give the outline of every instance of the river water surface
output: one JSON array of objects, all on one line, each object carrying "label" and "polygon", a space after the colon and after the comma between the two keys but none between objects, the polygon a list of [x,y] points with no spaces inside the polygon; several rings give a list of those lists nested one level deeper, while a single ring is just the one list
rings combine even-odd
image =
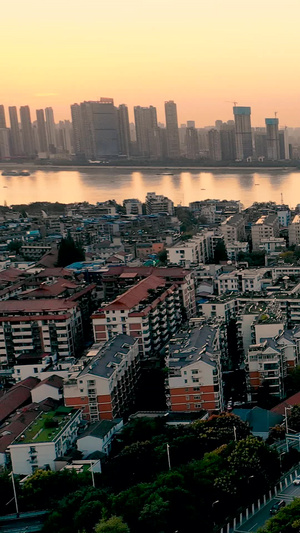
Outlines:
[{"label": "river water surface", "polygon": [[92,203],[113,199],[120,203],[126,198],[138,198],[143,202],[147,193],[153,191],[167,196],[173,200],[175,204],[188,205],[191,201],[208,199],[231,199],[240,200],[246,208],[256,201],[274,201],[280,204],[282,192],[284,202],[294,208],[300,201],[300,172],[292,170],[268,170],[264,171],[242,170],[235,170],[179,171],[173,170],[173,175],[158,174],[157,169],[145,170],[110,168],[91,168],[77,170],[71,169],[51,170],[53,169],[39,170],[30,167],[31,176],[22,177],[12,177],[0,175],[0,205],[5,202],[9,205],[39,201],[61,202],[66,203],[85,201]]}]

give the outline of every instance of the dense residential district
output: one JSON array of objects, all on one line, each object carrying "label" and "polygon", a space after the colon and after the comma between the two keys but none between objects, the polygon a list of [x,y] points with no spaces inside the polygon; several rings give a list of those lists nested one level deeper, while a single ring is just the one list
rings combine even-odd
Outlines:
[{"label": "dense residential district", "polygon": [[[0,207],[0,458],[1,472],[0,531],[17,531],[98,532],[167,533],[248,531],[247,524],[253,514],[256,522],[249,530],[299,532],[300,505],[295,497],[300,496],[298,472],[300,438],[300,204],[293,211],[285,204],[257,203],[245,210],[239,201],[219,200],[194,201],[188,207],[174,206],[172,200],[149,191],[144,202],[129,198],[120,205],[113,200],[93,205],[39,203]],[[274,510],[279,511],[270,523],[264,524]]]}]

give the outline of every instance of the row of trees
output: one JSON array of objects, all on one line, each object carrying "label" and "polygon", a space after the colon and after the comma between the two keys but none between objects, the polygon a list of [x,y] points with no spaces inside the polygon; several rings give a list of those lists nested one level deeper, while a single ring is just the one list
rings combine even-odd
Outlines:
[{"label": "row of trees", "polygon": [[[192,424],[174,427],[166,425],[163,419],[140,419],[132,421],[123,431],[113,449],[113,457],[103,466],[103,474],[95,474],[96,488],[92,487],[91,472],[79,474],[72,471],[51,472],[39,471],[29,478],[18,490],[21,511],[50,508],[50,513],[44,528],[45,533],[92,533],[96,524],[96,532],[127,533],[172,533],[176,530],[180,533],[196,530],[201,522],[203,531],[212,532],[215,524],[221,525],[229,516],[235,514],[240,507],[251,502],[254,496],[262,495],[278,478],[280,471],[278,453],[251,435],[249,427],[233,414],[217,415],[206,421],[196,421]],[[170,452],[170,466],[167,455],[167,444]]]}]

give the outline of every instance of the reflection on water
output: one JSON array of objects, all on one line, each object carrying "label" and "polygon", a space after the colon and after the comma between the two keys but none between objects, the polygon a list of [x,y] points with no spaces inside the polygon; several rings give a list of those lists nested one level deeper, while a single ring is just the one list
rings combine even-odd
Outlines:
[{"label": "reflection on water", "polygon": [[5,202],[9,205],[39,201],[57,201],[65,203],[84,201],[93,203],[110,199],[114,199],[120,203],[126,198],[137,198],[144,201],[147,192],[154,191],[158,194],[162,194],[171,198],[175,204],[187,205],[192,201],[210,198],[240,200],[246,207],[257,201],[266,201],[270,200],[280,203],[282,192],[284,201],[293,207],[300,202],[300,172],[277,171],[253,172],[248,170],[242,171],[214,171],[174,172],[174,176],[162,175],[157,175],[156,170],[133,171],[125,169],[83,169],[82,171],[66,170],[57,171],[47,170],[43,171],[39,170],[35,171],[28,177],[16,177],[0,176],[0,205]]}]

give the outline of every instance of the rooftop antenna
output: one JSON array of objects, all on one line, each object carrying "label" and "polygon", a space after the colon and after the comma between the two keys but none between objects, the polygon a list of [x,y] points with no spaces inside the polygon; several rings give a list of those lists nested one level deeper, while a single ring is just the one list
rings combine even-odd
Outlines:
[{"label": "rooftop antenna", "polygon": [[283,194],[281,191],[281,205],[283,205]]},{"label": "rooftop antenna", "polygon": [[275,117],[276,119],[278,112],[277,111],[274,112]]}]

